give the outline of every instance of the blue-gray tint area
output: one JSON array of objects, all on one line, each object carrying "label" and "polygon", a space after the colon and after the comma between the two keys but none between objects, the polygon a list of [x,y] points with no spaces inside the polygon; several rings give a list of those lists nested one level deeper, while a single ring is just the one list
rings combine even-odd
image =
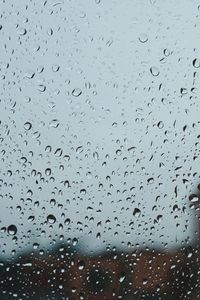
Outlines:
[{"label": "blue-gray tint area", "polygon": [[[21,1],[0,1],[0,40],[0,69],[1,83],[0,87],[1,179],[1,206],[0,221],[2,226],[0,253],[7,255],[38,243],[44,247],[60,239],[77,239],[85,251],[99,251],[108,247],[130,250],[138,245],[142,247],[175,248],[196,241],[195,232],[198,228],[195,206],[190,207],[189,194],[195,193],[199,180],[199,117],[200,113],[199,102],[199,24],[200,12],[197,1],[112,1]],[[9,224],[17,227],[14,241],[8,229]],[[49,214],[55,216],[55,222],[48,221]]]},{"label": "blue-gray tint area", "polygon": [[199,154],[200,126],[200,41],[200,2],[195,0],[39,0],[0,0],[0,300],[103,300],[140,300],[144,299],[175,300],[183,299],[194,300],[200,299],[199,280],[200,243],[199,236],[200,158]]}]

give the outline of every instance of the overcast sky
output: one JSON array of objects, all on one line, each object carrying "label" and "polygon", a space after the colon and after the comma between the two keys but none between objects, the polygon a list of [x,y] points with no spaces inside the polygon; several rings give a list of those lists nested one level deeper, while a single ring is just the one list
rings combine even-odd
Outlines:
[{"label": "overcast sky", "polygon": [[0,181],[1,195],[0,227],[5,228],[12,224],[16,226],[18,232],[13,236],[2,228],[0,235],[1,239],[0,252],[9,255],[12,250],[23,250],[37,242],[42,247],[60,239],[76,238],[85,250],[100,250],[108,246],[133,250],[137,245],[170,249],[195,241],[195,209],[189,208],[189,195],[195,192],[199,181],[199,112],[199,24],[200,12],[197,1],[176,0],[162,1],[111,0],[61,1],[26,1],[1,1],[0,60],[0,139]]}]

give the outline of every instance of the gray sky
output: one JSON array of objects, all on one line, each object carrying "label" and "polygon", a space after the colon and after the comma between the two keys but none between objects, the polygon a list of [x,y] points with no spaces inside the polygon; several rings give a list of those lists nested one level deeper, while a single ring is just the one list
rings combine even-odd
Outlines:
[{"label": "gray sky", "polygon": [[[198,65],[199,51],[199,18],[198,1],[174,0],[164,1],[106,0],[66,1],[22,1],[0,3],[2,29],[0,31],[0,73],[1,79],[0,92],[1,118],[0,131],[1,143],[0,148],[1,210],[0,214],[1,228],[14,224],[17,228],[16,240],[2,229],[0,234],[1,240],[0,253],[4,250],[7,255],[14,249],[23,249],[37,242],[43,247],[62,236],[66,239],[75,238],[89,250],[99,250],[109,245],[132,250],[137,245],[170,249],[193,241],[195,232],[194,224],[195,210],[188,207],[188,196],[194,192],[199,181],[199,147],[198,143],[199,127],[199,70]],[[51,225],[47,222],[48,215],[54,215],[57,221]],[[65,221],[68,217],[71,221],[69,225]]]}]

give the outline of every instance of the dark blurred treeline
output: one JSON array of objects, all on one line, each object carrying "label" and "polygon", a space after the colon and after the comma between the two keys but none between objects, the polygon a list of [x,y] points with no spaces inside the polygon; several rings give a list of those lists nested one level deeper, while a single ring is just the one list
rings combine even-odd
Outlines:
[{"label": "dark blurred treeline", "polygon": [[191,247],[181,249],[175,252],[169,253],[154,250],[142,251],[138,250],[132,253],[119,252],[103,253],[95,256],[83,255],[78,249],[63,245],[58,245],[50,250],[41,254],[33,252],[27,253],[9,262],[1,260],[0,265],[0,300],[17,299],[29,299],[33,300],[46,299],[53,299],[58,300],[64,299],[75,300],[82,299],[86,300],[119,299],[127,300],[136,299],[161,299],[165,300],[192,299],[199,299],[198,293],[199,287],[198,275],[199,261],[199,251]]}]

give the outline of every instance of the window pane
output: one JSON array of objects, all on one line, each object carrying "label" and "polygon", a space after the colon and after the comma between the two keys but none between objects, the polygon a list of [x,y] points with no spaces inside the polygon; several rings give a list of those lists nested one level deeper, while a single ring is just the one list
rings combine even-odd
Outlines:
[{"label": "window pane", "polygon": [[199,88],[200,55],[199,51],[200,7],[198,1],[124,0],[77,0],[7,1],[1,0],[0,5],[0,178],[0,299],[58,299],[81,300],[124,299],[165,299],[169,300],[186,299],[199,300],[199,195],[200,191],[199,154],[200,123]]}]

